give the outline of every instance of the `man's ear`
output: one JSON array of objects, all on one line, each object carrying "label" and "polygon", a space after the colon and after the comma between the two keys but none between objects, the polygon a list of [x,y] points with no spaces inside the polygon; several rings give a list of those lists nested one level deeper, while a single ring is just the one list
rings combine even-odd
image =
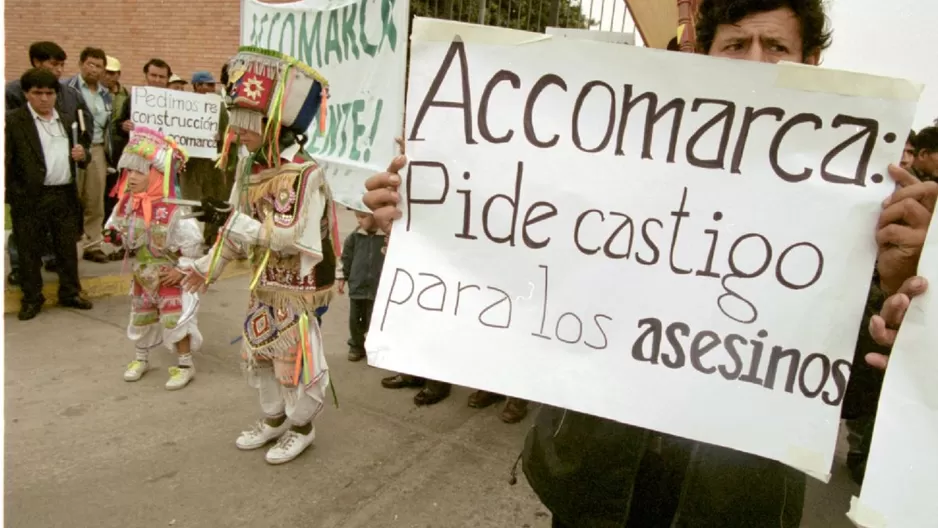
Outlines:
[{"label": "man's ear", "polygon": [[819,65],[820,61],[820,52],[815,52],[806,56],[804,60],[804,64],[815,66]]}]

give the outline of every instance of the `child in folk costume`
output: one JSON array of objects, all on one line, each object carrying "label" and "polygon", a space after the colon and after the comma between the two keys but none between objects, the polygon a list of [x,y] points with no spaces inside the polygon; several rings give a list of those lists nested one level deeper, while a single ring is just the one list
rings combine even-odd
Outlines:
[{"label": "child in folk costume", "polygon": [[127,334],[136,346],[136,357],[127,367],[123,378],[130,382],[139,380],[149,369],[149,349],[163,344],[177,353],[178,365],[169,369],[170,377],[165,386],[169,390],[177,390],[186,386],[195,376],[191,353],[201,347],[202,337],[197,325],[196,314],[199,302],[198,296],[182,291],[181,280],[185,275],[179,267],[190,267],[193,259],[203,256],[201,229],[195,219],[183,217],[190,211],[186,208],[164,202],[164,198],[174,198],[176,193],[176,177],[186,161],[186,154],[173,140],[156,131],[137,127],[118,163],[121,178],[114,191],[119,194],[119,201],[105,227],[105,238],[111,243],[122,245],[127,254],[134,252],[131,313]]},{"label": "child in folk costume", "polygon": [[[318,113],[322,129],[326,97],[326,82],[310,67],[277,52],[255,48],[242,48],[229,63],[229,141],[234,134],[249,155],[240,160],[229,204],[234,208],[220,231],[219,240],[206,256],[196,262],[193,271],[186,279],[187,288],[198,291],[218,276],[226,263],[248,255],[254,270],[247,317],[243,329],[242,354],[249,384],[258,390],[263,418],[237,438],[236,446],[245,451],[260,448],[277,439],[266,455],[267,463],[280,464],[293,460],[313,442],[316,433],[312,422],[322,409],[330,381],[317,314],[330,302],[336,271],[338,237],[334,208],[322,169],[309,158],[295,138],[306,133]],[[225,145],[220,163],[224,163],[231,145]]]}]

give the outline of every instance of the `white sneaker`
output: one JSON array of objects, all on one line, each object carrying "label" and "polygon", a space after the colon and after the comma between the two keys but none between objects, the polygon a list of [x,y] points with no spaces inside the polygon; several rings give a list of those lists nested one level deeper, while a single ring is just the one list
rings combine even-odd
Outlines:
[{"label": "white sneaker", "polygon": [[178,390],[183,388],[194,378],[195,370],[193,367],[185,368],[175,367],[171,367],[168,369],[170,377],[165,386],[166,390]]},{"label": "white sneaker", "polygon": [[128,364],[123,376],[125,381],[130,382],[136,381],[142,378],[149,368],[148,362],[141,360],[135,360]]},{"label": "white sneaker", "polygon": [[253,450],[264,446],[269,442],[282,436],[289,428],[289,423],[285,420],[280,426],[276,427],[271,426],[263,420],[259,420],[251,430],[243,431],[240,436],[236,439],[236,445],[239,449],[246,450]]},{"label": "white sneaker", "polygon": [[313,429],[306,436],[291,429],[282,435],[276,445],[271,448],[267,453],[265,458],[268,463],[274,465],[283,464],[291,461],[297,457],[308,447],[312,444],[315,438],[315,429]]}]

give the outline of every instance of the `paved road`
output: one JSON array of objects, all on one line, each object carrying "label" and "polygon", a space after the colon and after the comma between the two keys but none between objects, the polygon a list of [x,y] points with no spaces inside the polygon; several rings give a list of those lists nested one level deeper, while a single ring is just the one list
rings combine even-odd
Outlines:
[{"label": "paved road", "polygon": [[[431,408],[414,408],[411,391],[393,392],[379,387],[383,371],[345,361],[347,299],[337,300],[323,321],[328,356],[341,407],[327,409],[318,420],[316,446],[288,465],[273,468],[263,461],[263,451],[239,452],[232,441],[258,414],[255,392],[246,386],[239,370],[237,346],[228,344],[239,332],[248,278],[225,280],[205,296],[199,322],[207,342],[196,358],[197,378],[189,388],[171,394],[162,388],[172,359],[167,350],[152,354],[155,369],[138,383],[125,383],[121,377],[124,365],[132,358],[132,348],[123,336],[129,302],[123,296],[98,301],[92,312],[51,309],[25,324],[8,315],[5,319],[6,389],[5,513],[8,527],[180,527],[404,527],[541,528],[549,526],[548,514],[521,477],[516,487],[507,485],[509,472],[531,420],[511,426],[499,422],[496,407],[477,412],[464,405],[470,389],[456,389],[449,400]],[[844,515],[853,489],[839,465],[830,486],[811,482],[803,527],[850,527]],[[354,219],[344,213],[342,230],[347,232]]]}]

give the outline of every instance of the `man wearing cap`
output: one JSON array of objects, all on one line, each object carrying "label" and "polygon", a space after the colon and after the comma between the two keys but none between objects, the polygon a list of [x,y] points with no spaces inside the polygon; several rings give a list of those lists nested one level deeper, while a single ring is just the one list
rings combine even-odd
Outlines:
[{"label": "man wearing cap", "polygon": [[125,86],[120,83],[121,73],[121,63],[117,58],[110,56],[106,56],[106,62],[105,71],[101,80],[104,85],[112,95],[112,108],[115,115],[119,115],[124,105],[129,98],[129,93]]},{"label": "man wearing cap", "polygon": [[[188,200],[201,200],[205,198],[211,198],[219,200],[225,200],[229,197],[234,179],[234,173],[237,162],[237,156],[231,156],[227,165],[223,170],[217,167],[215,160],[199,158],[190,158],[186,166],[186,170],[180,182],[183,197]],[[192,84],[194,92],[200,94],[215,94],[217,82],[209,71],[198,71],[192,75]],[[217,138],[219,154],[222,147],[222,136],[228,125],[228,113],[225,105],[221,105]],[[206,222],[204,233],[206,244],[210,245],[214,243],[219,226],[212,222]]]},{"label": "man wearing cap", "polygon": [[[119,116],[124,106],[129,101],[129,91],[120,83],[121,73],[121,63],[117,58],[107,55],[105,69],[101,82],[112,95],[112,111],[114,116]],[[106,189],[110,190],[117,184],[118,172],[115,167],[121,153],[114,150],[113,145],[113,127],[118,125],[116,120],[112,120],[110,133],[112,140],[112,147],[108,155],[108,171]],[[105,199],[105,216],[109,216],[111,211],[118,201],[107,192]],[[115,258],[121,255],[119,251],[111,254]]]},{"label": "man wearing cap", "polygon": [[168,88],[172,90],[181,91],[185,91],[188,82],[184,79],[175,74],[170,76],[168,83]]}]

